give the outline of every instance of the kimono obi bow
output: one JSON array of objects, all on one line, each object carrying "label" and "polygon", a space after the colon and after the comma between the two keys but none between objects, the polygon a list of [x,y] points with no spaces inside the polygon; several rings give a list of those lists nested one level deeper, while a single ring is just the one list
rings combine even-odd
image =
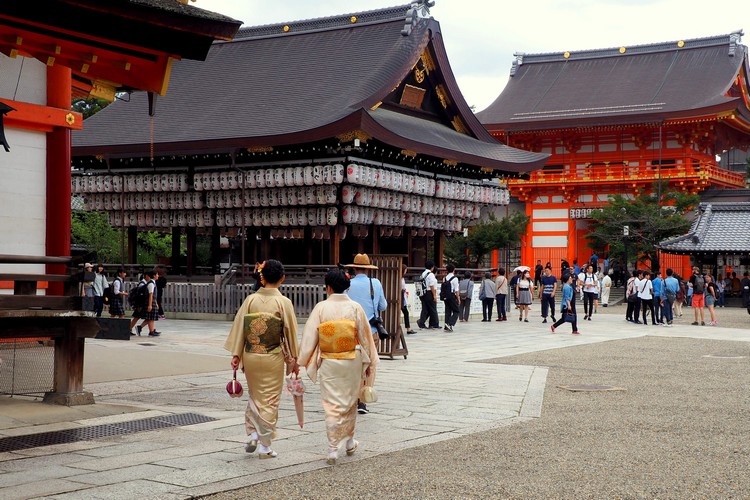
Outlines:
[{"label": "kimono obi bow", "polygon": [[283,323],[281,317],[273,313],[261,312],[246,314],[244,317],[243,330],[245,341],[245,352],[264,354],[269,353],[280,347],[283,330]]},{"label": "kimono obi bow", "polygon": [[319,341],[321,356],[324,359],[355,359],[356,355],[355,351],[358,344],[356,323],[352,320],[333,320],[319,324]]}]

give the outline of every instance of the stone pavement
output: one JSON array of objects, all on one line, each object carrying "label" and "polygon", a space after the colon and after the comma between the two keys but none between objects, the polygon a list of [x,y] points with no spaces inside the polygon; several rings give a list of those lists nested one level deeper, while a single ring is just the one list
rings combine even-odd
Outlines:
[{"label": "stone pavement", "polygon": [[[259,461],[256,456],[244,453],[243,411],[246,402],[229,398],[223,388],[229,378],[228,357],[221,347],[229,327],[229,322],[167,321],[160,323],[162,338],[136,337],[130,342],[91,340],[87,342],[86,388],[94,392],[98,404],[88,407],[67,408],[51,407],[23,398],[0,398],[0,438],[137,420],[149,417],[195,413],[215,420],[209,422],[0,453],[0,498],[188,498],[237,488],[324,467],[326,447],[323,416],[317,386],[307,381],[305,428],[298,428],[290,396],[282,397],[279,436],[272,447],[280,454],[277,459]],[[567,324],[553,335],[533,311],[531,324],[516,321],[483,323],[477,320],[457,325],[454,333],[427,330],[408,337],[409,359],[381,360],[376,386],[380,400],[371,406],[372,414],[358,417],[357,436],[361,443],[357,455],[339,458],[344,463],[526,421],[540,416],[547,373],[546,367],[491,364],[482,361],[500,357],[647,335],[750,341],[750,330],[680,326],[675,328],[645,327],[624,322],[620,307],[581,325],[582,335],[573,337]]]}]

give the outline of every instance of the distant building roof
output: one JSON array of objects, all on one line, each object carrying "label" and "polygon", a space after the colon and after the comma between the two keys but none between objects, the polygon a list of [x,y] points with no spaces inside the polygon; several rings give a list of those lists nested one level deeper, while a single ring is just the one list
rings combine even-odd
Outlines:
[{"label": "distant building roof", "polygon": [[521,130],[646,122],[716,113],[735,109],[749,119],[750,115],[740,93],[730,92],[739,74],[746,78],[748,73],[747,47],[741,44],[741,31],[726,35],[629,47],[540,54],[517,53],[508,84],[496,100],[486,109],[477,114],[481,122],[492,129]]},{"label": "distant building roof", "polygon": [[659,248],[674,254],[723,253],[750,253],[750,202],[742,203],[700,203],[696,217],[688,234],[664,240],[659,244]]},{"label": "distant building roof", "polygon": [[[223,149],[291,145],[323,140],[358,129],[377,140],[425,155],[508,172],[525,172],[542,166],[547,156],[506,147],[490,135],[469,109],[458,88],[447,61],[439,24],[432,19],[425,5],[419,2],[399,7],[324,18],[241,29],[232,42],[214,44],[205,62],[184,61],[173,68],[169,94],[158,99],[154,124],[154,147],[156,154],[178,154],[185,151],[214,151]],[[122,156],[148,154],[150,138],[146,96],[134,92],[126,102],[118,101],[85,121],[84,130],[73,135],[74,156],[109,154]],[[411,78],[417,65],[425,70],[423,83],[410,85],[416,100],[425,104],[404,104],[401,95],[406,80]]]}]

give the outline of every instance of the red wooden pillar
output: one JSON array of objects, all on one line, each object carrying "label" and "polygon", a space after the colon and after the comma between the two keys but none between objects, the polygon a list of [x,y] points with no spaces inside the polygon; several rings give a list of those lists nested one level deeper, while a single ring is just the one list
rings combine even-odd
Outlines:
[{"label": "red wooden pillar", "polygon": [[[71,132],[69,128],[57,127],[47,134],[46,155],[46,227],[45,236],[46,256],[70,256],[71,212]],[[71,109],[71,69],[59,65],[47,67],[47,105],[54,108]],[[47,293],[51,295],[64,295],[63,283],[50,282]],[[64,264],[47,264],[47,272],[53,274],[66,274],[66,269]]]}]

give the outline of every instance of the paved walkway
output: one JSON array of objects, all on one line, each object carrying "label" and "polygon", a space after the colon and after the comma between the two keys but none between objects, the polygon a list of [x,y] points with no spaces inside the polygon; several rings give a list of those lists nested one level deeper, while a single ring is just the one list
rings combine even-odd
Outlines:
[{"label": "paved walkway", "polygon": [[[24,398],[0,398],[0,438],[135,420],[156,416],[196,413],[216,420],[198,424],[0,453],[0,498],[185,498],[236,489],[256,483],[325,467],[326,441],[317,385],[307,382],[305,427],[298,428],[291,398],[282,397],[279,436],[272,447],[280,453],[278,459],[261,461],[242,450],[244,402],[229,398],[223,388],[229,378],[228,357],[221,347],[229,327],[229,322],[167,321],[161,323],[162,338],[134,337],[132,342],[93,340],[87,342],[86,388],[94,392],[97,405],[71,408],[50,407]],[[371,405],[372,414],[358,417],[359,453],[339,459],[343,463],[526,421],[540,416],[547,373],[546,367],[491,364],[481,361],[506,356],[648,335],[750,341],[750,329],[679,326],[674,328],[646,327],[626,323],[620,314],[601,314],[581,327],[583,335],[573,337],[567,324],[553,335],[534,313],[530,324],[516,321],[459,324],[454,333],[424,331],[408,337],[409,359],[382,360],[376,386],[381,401]]]}]

